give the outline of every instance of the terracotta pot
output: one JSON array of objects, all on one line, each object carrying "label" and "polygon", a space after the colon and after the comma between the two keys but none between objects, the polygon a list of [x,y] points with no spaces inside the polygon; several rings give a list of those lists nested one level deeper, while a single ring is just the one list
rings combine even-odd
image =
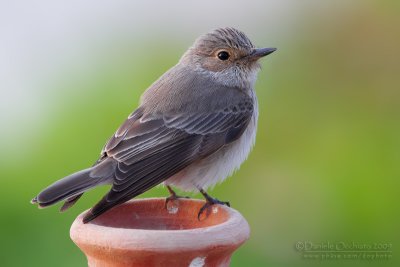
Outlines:
[{"label": "terracotta pot", "polygon": [[168,207],[165,209],[165,198],[155,198],[153,199],[140,199],[131,201],[114,208],[87,224],[81,223],[85,212],[78,216],[72,225],[70,233],[72,239],[87,256],[89,266],[147,266],[188,266],[192,267],[209,266],[229,266],[232,253],[248,239],[250,230],[247,222],[240,213],[233,209],[219,205],[214,205],[210,213],[199,221],[197,215],[205,201],[190,199],[180,199],[169,202]]}]

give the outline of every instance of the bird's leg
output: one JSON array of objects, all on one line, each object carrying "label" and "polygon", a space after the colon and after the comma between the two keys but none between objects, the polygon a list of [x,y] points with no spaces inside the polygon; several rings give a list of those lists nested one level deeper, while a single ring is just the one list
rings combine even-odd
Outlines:
[{"label": "bird's leg", "polygon": [[166,186],[170,194],[171,195],[167,197],[165,203],[165,208],[167,208],[168,202],[179,199],[180,198],[184,198],[188,199],[190,197],[186,196],[181,196],[177,195],[175,191],[169,186],[168,185]]},{"label": "bird's leg", "polygon": [[207,202],[203,205],[198,214],[198,220],[200,220],[200,217],[205,210],[207,210],[206,216],[208,216],[209,215],[211,206],[215,205],[216,204],[226,205],[226,206],[230,207],[230,203],[228,202],[221,201],[217,199],[212,197],[205,192],[202,188],[199,188],[200,193],[203,195],[206,201]]}]

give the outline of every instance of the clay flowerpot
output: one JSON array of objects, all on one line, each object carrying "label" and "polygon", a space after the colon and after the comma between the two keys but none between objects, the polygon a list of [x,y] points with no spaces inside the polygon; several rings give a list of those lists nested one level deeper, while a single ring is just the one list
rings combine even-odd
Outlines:
[{"label": "clay flowerpot", "polygon": [[165,198],[133,200],[116,207],[105,213],[87,224],[81,223],[85,212],[78,216],[72,225],[70,233],[72,239],[87,256],[89,266],[147,266],[188,266],[192,267],[211,266],[229,266],[232,253],[249,238],[249,227],[247,222],[236,210],[220,205],[214,205],[208,215],[198,221],[197,214],[205,201],[190,199],[180,199],[169,202],[166,209],[165,204]]}]

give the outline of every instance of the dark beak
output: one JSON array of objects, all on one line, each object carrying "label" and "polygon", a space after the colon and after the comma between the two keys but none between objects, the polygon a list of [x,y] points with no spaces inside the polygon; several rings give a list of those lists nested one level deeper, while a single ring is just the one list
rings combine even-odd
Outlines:
[{"label": "dark beak", "polygon": [[249,58],[256,60],[260,58],[268,55],[272,53],[278,49],[274,48],[256,48],[258,49],[254,49],[252,53],[249,56]]}]

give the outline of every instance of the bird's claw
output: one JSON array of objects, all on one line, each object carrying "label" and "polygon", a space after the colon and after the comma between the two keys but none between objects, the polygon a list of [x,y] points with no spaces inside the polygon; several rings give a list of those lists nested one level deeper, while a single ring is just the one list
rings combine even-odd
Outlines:
[{"label": "bird's claw", "polygon": [[188,196],[180,196],[175,194],[171,194],[170,196],[166,198],[165,203],[165,209],[168,209],[168,203],[171,201],[173,201],[181,199],[190,199],[190,197]]},{"label": "bird's claw", "polygon": [[224,205],[230,207],[230,203],[229,202],[221,201],[215,198],[208,197],[205,204],[203,205],[199,211],[198,215],[198,219],[200,222],[200,218],[204,211],[206,210],[206,218],[208,217],[211,211],[211,207],[216,204]]},{"label": "bird's claw", "polygon": [[165,209],[168,209],[168,203],[171,201],[177,200],[181,198],[185,198],[188,199],[191,197],[185,196],[181,196],[177,195],[173,189],[168,185],[166,186],[170,194],[170,196],[166,198],[165,205]]}]

